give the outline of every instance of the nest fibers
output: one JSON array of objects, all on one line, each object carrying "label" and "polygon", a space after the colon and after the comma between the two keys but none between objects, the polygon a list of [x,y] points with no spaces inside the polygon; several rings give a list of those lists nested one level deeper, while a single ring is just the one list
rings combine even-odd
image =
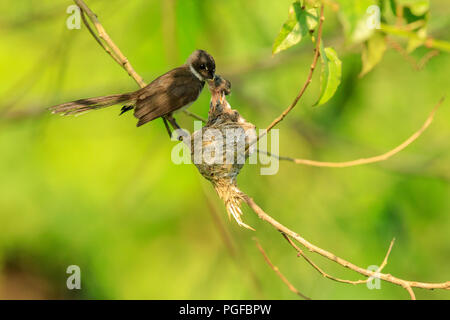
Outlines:
[{"label": "nest fibers", "polygon": [[224,95],[229,95],[231,84],[217,75],[214,80],[209,83],[209,87],[212,96],[211,98],[210,107],[207,124],[201,129],[194,132],[190,140],[191,157],[193,162],[204,177],[211,182],[220,198],[224,201],[229,217],[233,216],[236,221],[240,226],[253,230],[255,230],[243,222],[241,218],[242,212],[240,207],[241,203],[244,199],[245,194],[239,190],[236,183],[236,179],[246,160],[255,149],[254,145],[248,146],[256,137],[255,126],[244,119],[236,110],[232,110]]}]

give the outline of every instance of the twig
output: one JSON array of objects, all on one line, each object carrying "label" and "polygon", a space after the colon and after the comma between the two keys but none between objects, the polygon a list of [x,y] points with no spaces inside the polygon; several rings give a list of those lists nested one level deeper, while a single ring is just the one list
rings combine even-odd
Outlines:
[{"label": "twig", "polygon": [[[145,87],[145,83],[140,75],[138,75],[131,65],[126,57],[112,40],[102,25],[99,21],[97,17],[85,3],[81,0],[73,0],[83,12],[86,13],[93,24],[98,33],[98,37],[89,26],[88,28],[98,43],[102,44],[102,40],[105,42],[102,46],[105,51],[119,64],[125,69],[128,73],[137,83],[141,87]],[[86,19],[83,19],[84,23],[88,26]]]},{"label": "twig", "polygon": [[418,69],[421,70],[423,69],[428,62],[430,60],[434,57],[439,55],[440,53],[440,51],[436,49],[436,50],[429,51],[428,53],[423,56],[417,64]]},{"label": "twig", "polygon": [[309,73],[305,83],[304,84],[299,93],[289,107],[282,112],[277,118],[273,120],[271,124],[254,140],[247,145],[247,151],[250,146],[256,143],[270,131],[274,127],[284,119],[291,110],[295,107],[302,96],[308,87],[312,80],[312,76],[316,67],[318,59],[320,55],[320,45],[322,36],[323,22],[325,20],[324,13],[324,4],[321,5],[320,14],[318,32],[315,49],[315,52],[312,64],[311,64]]},{"label": "twig", "polygon": [[187,110],[184,110],[184,113],[189,116],[195,119],[203,122],[204,123],[208,122],[207,121],[207,119],[198,115]]},{"label": "twig", "polygon": [[322,4],[320,11],[320,21],[319,25],[314,57],[310,69],[307,79],[302,88],[297,96],[288,108],[278,117],[266,128],[265,134],[268,132],[286,117],[286,116],[297,104],[300,99],[303,95],[312,80],[312,76],[316,66],[320,53],[320,46],[322,35],[323,21],[325,20],[324,15],[324,7]]},{"label": "twig", "polygon": [[404,37],[409,39],[423,41],[424,46],[428,48],[437,49],[443,51],[450,52],[450,42],[442,40],[435,39],[431,37],[428,37],[425,39],[420,38],[418,34],[412,31],[408,31],[408,30],[401,27],[391,25],[387,25],[381,22],[381,31],[387,34],[391,34],[395,36]]},{"label": "twig", "polygon": [[[134,69],[131,64],[126,57],[112,40],[98,19],[96,14],[85,4],[83,0],[73,0],[81,10],[81,15],[84,23],[94,38],[100,45],[122,68],[126,70],[129,75],[133,78],[138,85],[142,88],[146,86],[146,84],[143,79]],[[185,110],[184,111],[185,114],[194,118],[200,120],[203,118]],[[84,14],[87,15],[97,31],[98,35],[95,33],[89,24]]]},{"label": "twig", "polygon": [[289,281],[281,272],[277,266],[273,265],[266,253],[260,244],[257,238],[253,237],[253,239],[255,242],[257,247],[263,256],[264,258],[267,263],[271,268],[280,278],[287,286],[289,290],[303,298],[307,300],[311,300],[310,298],[304,295],[295,288]]},{"label": "twig", "polygon": [[340,168],[349,167],[366,164],[379,162],[384,161],[388,159],[403,150],[421,136],[421,135],[429,126],[432,122],[435,114],[437,110],[444,101],[444,97],[443,96],[433,109],[420,129],[413,134],[406,140],[401,144],[395,148],[381,155],[376,156],[368,158],[362,158],[360,159],[342,162],[326,162],[304,159],[292,158],[283,156],[279,156],[267,151],[257,150],[260,152],[279,159],[280,160],[290,161],[295,163],[300,164],[318,167],[325,167]]},{"label": "twig", "polygon": [[312,252],[316,253],[330,260],[335,262],[344,267],[352,270],[367,277],[377,278],[400,286],[407,290],[411,297],[411,300],[415,298],[412,288],[414,287],[432,290],[433,289],[441,289],[450,290],[450,281],[439,283],[429,283],[405,280],[395,277],[390,274],[386,274],[368,270],[355,265],[348,261],[339,257],[334,254],[319,247],[309,242],[298,234],[277,221],[265,212],[256,204],[252,198],[247,195],[243,194],[243,199],[248,206],[258,215],[258,217],[270,224],[276,229],[294,239]]},{"label": "twig", "polygon": [[229,254],[233,261],[236,265],[239,270],[245,271],[246,274],[243,273],[243,276],[251,281],[253,287],[260,298],[264,298],[261,285],[259,280],[249,263],[248,265],[245,260],[241,250],[237,247],[233,238],[228,231],[222,222],[221,217],[209,193],[206,189],[206,187],[203,181],[201,181],[202,188],[206,202],[209,208],[209,211],[212,217],[214,224],[218,230],[220,235],[227,250]]},{"label": "twig", "polygon": [[[344,283],[351,284],[355,285],[369,282],[373,277],[369,277],[364,280],[358,280],[354,281],[337,278],[326,273],[318,266],[308,257],[304,253],[292,240],[289,236],[284,233],[282,233],[283,236],[289,243],[298,253],[298,256],[301,256],[314,268],[323,276],[334,281]],[[386,265],[391,251],[395,241],[395,237],[391,242],[388,250],[382,263],[379,267],[376,272],[377,273],[381,272]]]},{"label": "twig", "polygon": [[399,43],[387,36],[386,39],[387,44],[393,49],[399,53],[412,67],[414,70],[418,71],[420,70],[416,61],[412,56],[407,53],[407,52]]}]

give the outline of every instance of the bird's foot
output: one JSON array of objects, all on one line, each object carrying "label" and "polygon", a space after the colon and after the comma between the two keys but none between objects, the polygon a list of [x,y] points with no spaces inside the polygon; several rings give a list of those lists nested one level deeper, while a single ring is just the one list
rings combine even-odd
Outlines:
[{"label": "bird's foot", "polygon": [[191,137],[188,131],[181,128],[179,128],[172,132],[172,138],[176,138],[176,140],[181,141],[183,141]]}]

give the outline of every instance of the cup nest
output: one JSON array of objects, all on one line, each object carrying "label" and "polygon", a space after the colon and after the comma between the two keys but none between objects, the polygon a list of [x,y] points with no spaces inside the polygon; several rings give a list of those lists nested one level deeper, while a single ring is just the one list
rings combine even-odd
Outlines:
[{"label": "cup nest", "polygon": [[[255,136],[255,126],[244,119],[237,111],[232,109],[225,97],[230,91],[230,83],[217,75],[214,80],[210,81],[208,84],[212,95],[207,123],[202,129],[195,131],[190,140],[192,162],[194,163],[202,176],[211,182],[218,195],[223,201],[226,207],[229,217],[233,216],[236,221],[240,226],[253,230],[255,230],[243,222],[241,217],[242,215],[241,204],[244,198],[245,194],[238,189],[236,181],[237,177],[244,165],[246,160],[251,153],[247,150],[249,143]],[[231,141],[227,141],[227,135],[231,132],[237,133]],[[211,156],[207,159],[203,156],[206,152]]]}]

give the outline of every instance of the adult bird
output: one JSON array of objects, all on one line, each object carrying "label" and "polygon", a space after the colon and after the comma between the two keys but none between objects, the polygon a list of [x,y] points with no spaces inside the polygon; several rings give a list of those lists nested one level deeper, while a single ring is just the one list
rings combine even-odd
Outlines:
[{"label": "adult bird", "polygon": [[213,80],[215,73],[215,62],[213,57],[204,50],[196,50],[189,57],[184,65],[175,68],[160,76],[144,87],[136,91],[120,94],[83,99],[57,105],[49,108],[54,114],[69,115],[74,115],[119,104],[123,104],[120,115],[129,110],[134,110],[134,116],[139,119],[137,125],[138,127],[157,118],[162,117],[170,136],[171,132],[166,121],[167,119],[176,130],[180,128],[173,117],[173,113],[179,110],[183,110],[191,105],[199,96],[204,86],[206,80]]}]

